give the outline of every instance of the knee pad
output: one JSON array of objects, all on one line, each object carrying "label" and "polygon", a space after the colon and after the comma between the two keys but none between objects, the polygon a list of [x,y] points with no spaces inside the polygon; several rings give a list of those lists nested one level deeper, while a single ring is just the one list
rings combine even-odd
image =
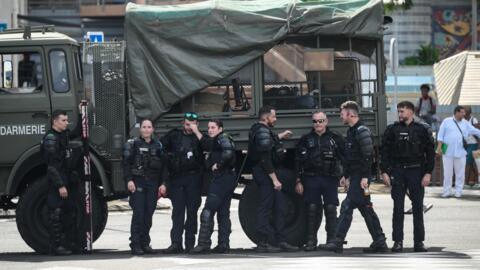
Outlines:
[{"label": "knee pad", "polygon": [[50,219],[54,222],[60,222],[61,220],[62,213],[62,209],[60,208],[57,208],[53,209],[50,213]]},{"label": "knee pad", "polygon": [[317,204],[316,204],[311,203],[307,205],[307,207],[308,211],[315,212],[316,212],[319,207],[318,208]]},{"label": "knee pad", "polygon": [[337,206],[335,205],[330,204],[325,206],[325,214],[328,215],[336,215],[337,211]]},{"label": "knee pad", "polygon": [[205,204],[205,208],[212,209],[210,210],[216,209],[220,206],[221,202],[222,202],[220,197],[213,193],[209,193],[208,196],[207,200]]},{"label": "knee pad", "polygon": [[348,212],[352,212],[353,214],[352,201],[347,198],[342,202],[341,206],[341,210],[340,208],[341,213]]},{"label": "knee pad", "polygon": [[203,209],[201,214],[200,219],[202,223],[209,222],[213,219],[212,212],[208,209]]}]

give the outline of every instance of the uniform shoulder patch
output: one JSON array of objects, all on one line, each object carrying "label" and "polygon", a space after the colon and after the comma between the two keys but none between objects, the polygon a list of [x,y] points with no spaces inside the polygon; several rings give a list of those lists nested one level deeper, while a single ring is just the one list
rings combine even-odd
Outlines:
[{"label": "uniform shoulder patch", "polygon": [[358,126],[357,131],[361,132],[365,132],[366,131],[370,132],[370,130],[367,126],[363,125],[359,125],[361,126]]},{"label": "uniform shoulder patch", "polygon": [[270,133],[270,129],[264,125],[259,125],[259,127],[257,129],[258,132]]},{"label": "uniform shoulder patch", "polygon": [[154,137],[153,142],[154,144],[161,149],[163,149],[163,145],[159,139],[155,138]]},{"label": "uniform shoulder patch", "polygon": [[339,137],[343,137],[343,136],[340,132],[336,131],[330,131],[332,137],[336,138]]},{"label": "uniform shoulder patch", "polygon": [[137,141],[137,138],[130,138],[132,139],[128,139],[127,142],[129,144],[133,146]]},{"label": "uniform shoulder patch", "polygon": [[57,144],[57,137],[52,132],[48,132],[45,136],[42,142],[43,145],[46,151],[50,153],[54,153],[56,152]]}]

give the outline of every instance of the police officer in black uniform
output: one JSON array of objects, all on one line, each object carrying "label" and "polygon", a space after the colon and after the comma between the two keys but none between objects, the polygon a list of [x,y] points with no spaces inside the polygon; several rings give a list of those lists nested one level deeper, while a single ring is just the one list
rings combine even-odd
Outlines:
[{"label": "police officer in black uniform", "polygon": [[407,190],[412,204],[414,231],[414,252],[426,252],[427,250],[423,243],[425,236],[423,213],[424,187],[429,185],[434,165],[435,154],[433,137],[429,125],[414,121],[414,104],[408,101],[402,101],[397,106],[399,121],[388,126],[382,139],[381,158],[381,162],[380,166],[384,183],[388,186],[392,185],[391,195],[394,202],[393,217],[393,231],[392,236],[394,243],[392,248],[392,252],[402,252],[403,248],[404,203]]},{"label": "police officer in black uniform", "polygon": [[[292,132],[288,130],[277,135],[272,130],[276,122],[276,112],[274,108],[269,106],[265,106],[259,109],[258,118],[259,121],[252,126],[249,133],[248,157],[254,163],[253,172],[253,179],[258,186],[260,191],[260,204],[257,211],[257,232],[260,237],[257,248],[257,252],[297,251],[298,247],[290,245],[286,242],[285,228],[286,200],[281,190],[283,178],[278,169],[280,168],[284,151],[279,140],[290,137]],[[271,230],[270,225],[270,217],[272,213],[273,208],[274,231],[274,235],[270,235]]]},{"label": "police officer in black uniform", "polygon": [[140,137],[128,140],[124,147],[124,157],[123,161],[125,178],[130,195],[129,203],[133,211],[131,226],[130,246],[132,255],[139,255],[155,253],[150,244],[151,240],[149,234],[150,229],[152,225],[152,218],[156,207],[158,194],[160,193],[159,186],[162,180],[166,180],[166,154],[160,141],[152,136],[154,131],[152,121],[148,119],[143,119],[140,123]]},{"label": "police officer in black uniform", "polygon": [[358,208],[364,219],[373,241],[369,248],[364,249],[364,252],[372,253],[388,251],[385,236],[381,227],[379,219],[374,210],[371,201],[369,190],[369,181],[371,177],[373,152],[373,141],[371,131],[359,120],[359,108],[357,103],[353,101],[347,101],[341,105],[341,117],[344,123],[349,125],[345,142],[345,169],[344,178],[340,179],[340,184],[348,188],[347,196],[342,203],[336,231],[336,237],[335,241],[326,245],[326,249],[338,252],[343,252],[343,243],[351,224],[354,209]]},{"label": "police officer in black uniform", "polygon": [[213,179],[210,183],[206,201],[200,217],[201,222],[199,231],[198,244],[191,252],[194,253],[205,253],[210,251],[211,241],[211,235],[213,231],[214,223],[214,214],[217,213],[218,229],[218,244],[213,250],[214,253],[225,253],[229,251],[229,236],[231,232],[231,228],[230,213],[229,209],[233,192],[237,184],[236,182],[237,178],[234,172],[235,162],[235,148],[233,140],[228,134],[223,132],[223,124],[221,120],[214,119],[208,122],[208,136],[203,136],[202,141],[205,149],[209,149],[206,168],[213,174]]},{"label": "police officer in black uniform", "polygon": [[[162,142],[168,153],[170,181],[167,191],[172,202],[172,214],[171,245],[163,252],[167,254],[173,254],[180,253],[184,251],[182,244],[182,236],[185,229],[185,249],[188,253],[195,246],[195,237],[198,225],[197,220],[197,213],[201,203],[202,176],[204,159],[203,151],[200,141],[204,135],[198,131],[198,115],[193,112],[186,112],[184,116],[182,129],[174,129],[170,131],[162,138]],[[185,221],[185,210],[187,216]]]},{"label": "police officer in black uniform", "polygon": [[55,110],[52,114],[52,127],[44,136],[41,143],[41,151],[46,162],[47,166],[47,177],[49,184],[49,188],[47,198],[47,203],[49,210],[50,253],[54,255],[70,255],[72,251],[80,252],[83,246],[80,236],[77,232],[76,219],[77,215],[76,210],[76,204],[80,203],[79,190],[81,166],[82,147],[72,148],[69,140],[79,136],[81,129],[81,122],[79,118],[75,129],[71,132],[67,129],[68,121],[68,117],[66,112],[61,110]]},{"label": "police officer in black uniform", "polygon": [[[321,223],[324,210],[326,221],[325,229],[327,233],[327,243],[331,243],[335,238],[335,233],[337,214],[337,206],[339,205],[338,192],[338,179],[343,176],[341,161],[343,161],[344,149],[344,141],[341,136],[330,131],[327,126],[328,122],[326,114],[322,112],[313,112],[312,117],[313,127],[311,132],[303,136],[300,140],[296,148],[296,169],[297,175],[296,192],[304,197],[307,213],[307,235],[306,244],[304,248],[305,251],[314,251],[317,246],[317,233]],[[324,248],[325,244],[320,247]]]}]

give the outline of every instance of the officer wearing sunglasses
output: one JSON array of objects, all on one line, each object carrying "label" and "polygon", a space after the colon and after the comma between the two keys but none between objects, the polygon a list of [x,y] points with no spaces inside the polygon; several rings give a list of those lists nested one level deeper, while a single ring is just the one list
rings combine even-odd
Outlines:
[{"label": "officer wearing sunglasses", "polygon": [[170,175],[170,180],[167,187],[163,184],[161,193],[164,195],[168,194],[173,206],[172,211],[171,245],[163,252],[167,254],[175,254],[184,252],[182,237],[185,230],[185,251],[187,252],[193,249],[198,226],[197,221],[197,214],[201,201],[202,176],[204,156],[201,141],[203,135],[198,129],[198,114],[193,112],[186,112],[182,122],[183,128],[176,128],[171,130],[162,138],[162,142],[168,154],[168,164]]},{"label": "officer wearing sunglasses", "polygon": [[[298,194],[303,195],[306,206],[307,226],[307,240],[304,251],[313,251],[317,249],[317,235],[322,219],[323,213],[325,216],[325,229],[327,233],[326,243],[334,241],[337,215],[337,207],[339,203],[337,187],[339,179],[342,174],[342,168],[341,163],[344,159],[344,141],[341,136],[329,130],[328,126],[328,120],[326,114],[322,112],[314,112],[312,115],[312,131],[302,137],[296,147],[296,155],[295,164],[297,176],[296,191]],[[322,244],[319,248],[323,248]]]}]

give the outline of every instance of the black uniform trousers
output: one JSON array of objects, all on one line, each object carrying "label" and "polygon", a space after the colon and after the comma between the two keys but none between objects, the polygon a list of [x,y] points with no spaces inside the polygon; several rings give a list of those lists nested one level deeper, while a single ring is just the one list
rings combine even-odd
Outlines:
[{"label": "black uniform trousers", "polygon": [[151,241],[149,233],[152,225],[152,218],[157,205],[158,183],[155,179],[147,179],[143,177],[134,176],[134,181],[136,188],[135,192],[130,195],[129,202],[133,212],[131,223],[131,236],[130,238],[131,242],[130,247],[142,247],[149,246]]},{"label": "black uniform trousers", "polygon": [[407,190],[412,204],[414,233],[414,241],[419,242],[424,241],[425,235],[423,213],[424,187],[421,184],[423,176],[422,169],[419,167],[415,168],[394,168],[391,175],[391,183],[392,187],[391,192],[391,196],[394,202],[393,217],[393,228],[392,239],[395,241],[403,241],[404,236],[403,232],[404,226],[404,207],[405,197]]},{"label": "black uniform trousers", "polygon": [[[285,220],[287,208],[285,194],[281,191],[275,190],[271,179],[267,173],[258,165],[253,167],[253,179],[258,186],[260,191],[260,203],[257,210],[257,220],[256,229],[258,233],[263,241],[268,241],[273,244],[275,244],[286,241],[285,224]],[[273,211],[273,229],[270,225],[270,218]],[[277,174],[278,179],[282,179],[281,175]]]},{"label": "black uniform trousers", "polygon": [[61,198],[59,194],[59,189],[50,183],[49,186],[47,198],[47,204],[49,211],[49,230],[52,238],[54,234],[60,234],[62,244],[76,248],[82,248],[84,243],[83,235],[80,229],[78,218],[82,215],[81,210],[77,207],[84,201],[81,197],[81,187],[80,182],[73,182],[66,186],[68,194],[67,198]]},{"label": "black uniform trousers", "polygon": [[371,201],[370,195],[366,196],[364,194],[364,190],[360,187],[361,175],[350,175],[350,185],[346,197],[341,205],[340,214],[337,225],[336,234],[337,238],[345,239],[352,222],[353,212],[357,207],[364,219],[368,229],[374,241],[384,238],[383,230],[382,230],[379,219],[374,210]]},{"label": "black uniform trousers", "polygon": [[[191,172],[193,173],[173,176],[169,190],[169,197],[172,203],[173,208],[172,211],[172,228],[170,234],[172,243],[182,246],[182,238],[183,232],[185,229],[185,248],[193,248],[195,244],[195,236],[197,233],[198,228],[197,213],[201,203],[202,175],[200,172]],[[186,220],[185,217],[185,211],[186,213]]]},{"label": "black uniform trousers", "polygon": [[338,192],[338,182],[336,177],[319,175],[305,175],[302,182],[304,187],[304,194],[303,192],[304,201],[308,204],[316,204],[322,207],[322,201],[324,205],[339,205]]},{"label": "black uniform trousers", "polygon": [[234,173],[230,171],[219,174],[215,174],[213,179],[209,186],[208,194],[206,200],[204,208],[210,210],[212,214],[216,213],[218,225],[218,245],[229,245],[229,238],[231,231],[230,208],[233,192],[236,187],[236,177]]}]

